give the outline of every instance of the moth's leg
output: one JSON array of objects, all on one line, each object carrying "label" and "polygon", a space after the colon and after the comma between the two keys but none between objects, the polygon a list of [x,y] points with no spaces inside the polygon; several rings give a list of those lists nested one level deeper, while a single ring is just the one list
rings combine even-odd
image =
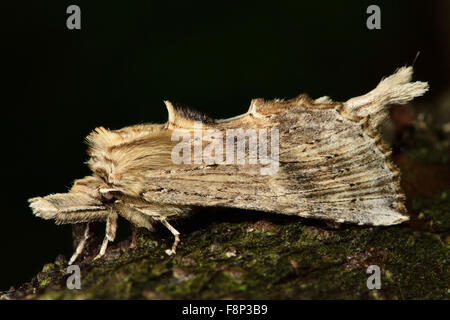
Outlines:
[{"label": "moth's leg", "polygon": [[[166,220],[166,217],[161,215],[161,214],[154,210],[143,208],[134,208],[138,211],[148,216],[152,219],[156,221],[159,221],[174,235],[175,239],[171,249],[169,249],[165,250],[166,254],[171,255],[176,253],[176,248],[178,244],[180,241],[180,236],[179,238],[180,233]],[[175,210],[179,210],[179,208],[175,208]],[[164,209],[167,210],[167,208]]]},{"label": "moth's leg", "polygon": [[95,260],[99,259],[100,258],[105,254],[107,248],[108,240],[106,235],[102,243],[100,251],[94,259]]},{"label": "moth's leg", "polygon": [[93,259],[95,260],[102,257],[105,253],[107,248],[108,241],[114,241],[116,235],[117,227],[117,222],[118,216],[117,212],[113,211],[108,215],[108,216],[106,224],[106,233],[99,254]]},{"label": "moth's leg", "polygon": [[176,253],[176,248],[178,244],[180,241],[180,236],[179,238],[180,233],[164,218],[159,218],[159,221],[174,235],[175,239],[171,249],[170,250],[168,249],[164,252],[169,255],[169,256]]},{"label": "moth's leg", "polygon": [[70,259],[68,264],[71,265],[73,265],[72,264],[82,252],[85,246],[86,241],[88,240],[90,236],[89,233],[90,224],[88,223],[87,222],[86,227],[83,236],[76,249],[76,250]]}]

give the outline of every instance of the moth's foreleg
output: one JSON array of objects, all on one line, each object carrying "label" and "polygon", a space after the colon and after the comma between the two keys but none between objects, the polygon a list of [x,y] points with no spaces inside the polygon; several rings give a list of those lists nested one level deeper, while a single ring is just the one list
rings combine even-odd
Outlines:
[{"label": "moth's foreleg", "polygon": [[68,264],[70,265],[74,264],[73,263],[78,257],[82,252],[84,249],[86,241],[88,240],[90,236],[90,229],[89,231],[90,225],[91,224],[87,223],[86,226],[83,236],[76,249],[76,250],[70,259]]},{"label": "moth's foreleg", "polygon": [[106,235],[102,243],[102,245],[100,251],[94,259],[95,260],[96,260],[102,257],[105,253],[107,248],[108,240],[107,236]]},{"label": "moth's foreleg", "polygon": [[167,218],[159,218],[160,222],[174,235],[175,239],[171,249],[168,249],[165,251],[169,256],[176,253],[176,248],[178,244],[180,241],[180,236],[179,238],[180,233],[165,219]]},{"label": "moth's foreleg", "polygon": [[107,247],[109,241],[114,241],[116,235],[117,227],[117,222],[118,216],[117,212],[113,211],[111,211],[111,212],[108,216],[106,224],[106,233],[99,254],[93,259],[95,260],[102,257],[105,254]]}]

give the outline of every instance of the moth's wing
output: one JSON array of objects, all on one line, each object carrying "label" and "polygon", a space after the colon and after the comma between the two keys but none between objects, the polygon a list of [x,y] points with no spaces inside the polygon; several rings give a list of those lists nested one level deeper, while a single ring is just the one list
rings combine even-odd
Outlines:
[{"label": "moth's wing", "polygon": [[53,219],[58,224],[75,223],[79,223],[97,221],[105,221],[108,214],[106,208],[102,203],[98,193],[98,188],[101,184],[97,178],[93,177],[87,177],[83,179],[76,180],[70,192],[66,193],[53,194],[43,197],[37,197],[29,199],[30,207],[35,215],[44,219]]},{"label": "moth's wing", "polygon": [[[399,69],[397,73],[381,81],[377,88],[366,95],[341,103],[333,103],[325,99],[312,100],[304,95],[288,100],[265,101],[261,99],[253,100],[248,113],[231,119],[218,121],[210,126],[223,130],[227,128],[277,128],[279,132],[279,168],[274,175],[261,175],[261,165],[207,165],[203,164],[173,165],[164,169],[150,170],[142,174],[144,185],[141,195],[146,201],[164,204],[203,206],[220,206],[267,211],[345,222],[374,225],[390,225],[409,220],[404,206],[404,197],[399,184],[399,171],[390,159],[390,150],[383,143],[377,128],[386,115],[386,105],[392,103],[405,103],[425,93],[429,85],[423,82],[410,83],[412,71],[410,67]],[[173,127],[179,127],[184,125],[180,122]],[[187,129],[191,128],[188,121]]]}]

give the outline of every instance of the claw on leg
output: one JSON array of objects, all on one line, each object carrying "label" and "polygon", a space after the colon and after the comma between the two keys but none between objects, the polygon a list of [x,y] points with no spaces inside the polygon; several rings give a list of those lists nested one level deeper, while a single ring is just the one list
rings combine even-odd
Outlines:
[{"label": "claw on leg", "polygon": [[176,248],[178,244],[180,241],[180,236],[179,238],[180,233],[171,225],[170,226],[169,222],[164,218],[160,220],[163,225],[167,228],[168,228],[170,232],[174,235],[175,239],[171,249],[168,249],[164,252],[170,256],[171,255],[176,254]]},{"label": "claw on leg", "polygon": [[86,227],[83,236],[83,237],[79,243],[74,253],[70,259],[68,264],[70,265],[74,264],[73,263],[78,257],[82,252],[85,246],[86,241],[89,239],[89,228],[90,226],[88,222],[86,225]]}]

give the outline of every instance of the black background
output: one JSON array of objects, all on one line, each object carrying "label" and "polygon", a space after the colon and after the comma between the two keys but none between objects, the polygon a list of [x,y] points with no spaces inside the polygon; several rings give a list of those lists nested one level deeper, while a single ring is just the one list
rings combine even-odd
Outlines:
[{"label": "black background", "polygon": [[[421,101],[432,101],[449,85],[450,63],[450,1],[317,1],[231,2],[164,2],[36,1],[13,5],[2,4],[1,48],[3,55],[1,119],[2,123],[2,189],[0,231],[0,289],[4,290],[31,279],[45,263],[53,261],[59,252],[68,256],[72,253],[71,227],[55,225],[32,215],[27,202],[30,197],[67,191],[73,180],[90,174],[83,162],[87,160],[83,138],[94,128],[101,125],[113,129],[142,122],[165,122],[167,115],[162,101],[166,99],[184,103],[218,118],[226,118],[246,112],[252,98],[289,98],[305,92],[314,98],[329,94],[334,100],[344,100],[365,93],[375,87],[381,77],[391,74],[398,67],[412,63],[418,51],[422,51],[415,65],[415,78],[430,82],[431,90]],[[368,30],[366,26],[366,9],[371,3],[381,6],[382,30]],[[72,3],[81,7],[81,30],[68,30],[66,26],[66,9]]]}]

